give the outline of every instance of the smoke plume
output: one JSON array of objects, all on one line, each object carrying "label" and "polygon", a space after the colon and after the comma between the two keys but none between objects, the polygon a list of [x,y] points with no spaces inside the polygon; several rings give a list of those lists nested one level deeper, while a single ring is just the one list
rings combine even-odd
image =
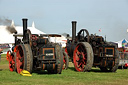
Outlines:
[{"label": "smoke plume", "polygon": [[6,25],[7,26],[11,25],[12,20],[11,20],[7,18],[3,17],[1,18],[0,16],[0,24],[2,25]]},{"label": "smoke plume", "polygon": [[8,32],[12,34],[17,32],[15,28],[16,27],[11,26],[7,26],[6,29]]}]

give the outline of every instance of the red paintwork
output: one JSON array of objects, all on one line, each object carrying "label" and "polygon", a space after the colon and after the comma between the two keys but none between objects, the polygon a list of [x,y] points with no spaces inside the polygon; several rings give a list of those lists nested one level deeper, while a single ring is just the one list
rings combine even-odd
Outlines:
[{"label": "red paintwork", "polygon": [[11,72],[14,71],[15,63],[14,59],[15,61],[14,56],[15,55],[9,55],[9,69]]},{"label": "red paintwork", "polygon": [[[75,65],[76,70],[80,72],[84,70],[84,65],[86,65],[86,61],[87,57],[86,53],[86,49],[83,48],[81,44],[80,44],[75,48],[73,56],[74,67]],[[80,59],[80,57],[81,57],[81,58]]]},{"label": "red paintwork", "polygon": [[[16,51],[16,62],[17,72],[19,73],[23,70],[24,62],[24,58],[23,49],[22,50],[20,49],[16,49],[15,53]],[[18,46],[15,47],[18,48]],[[21,55],[22,53],[23,55]],[[22,59],[23,61],[21,61]],[[22,47],[21,46],[21,48],[22,48]]]},{"label": "red paintwork", "polygon": [[128,67],[128,63],[125,63],[125,67]]},{"label": "red paintwork", "polygon": [[9,56],[11,55],[11,51],[7,51],[7,53],[6,58],[8,62],[9,60]]}]

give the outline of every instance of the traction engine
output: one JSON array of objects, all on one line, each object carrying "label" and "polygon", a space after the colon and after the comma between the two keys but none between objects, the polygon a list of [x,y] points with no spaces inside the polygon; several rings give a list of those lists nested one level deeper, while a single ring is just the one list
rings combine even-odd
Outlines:
[{"label": "traction engine", "polygon": [[76,23],[77,23],[76,21],[72,21],[72,40],[68,40],[67,43],[66,49],[67,53],[70,57],[72,61],[74,64],[75,69],[80,72],[86,71],[90,71],[92,67],[92,66],[97,67],[98,67],[102,70],[100,71],[107,71],[114,72],[118,69],[119,59],[119,53],[117,49],[117,44],[110,42],[106,42],[102,36],[92,35],[94,34],[89,35],[89,32],[85,29],[81,29],[78,33],[76,37]]},{"label": "traction engine", "polygon": [[[49,72],[47,73],[52,73],[56,74],[56,73],[60,74],[62,70],[63,64],[63,56],[62,49],[60,45],[56,43],[50,43],[47,37],[48,36],[57,36],[54,34],[52,35],[48,34],[50,35],[44,34],[46,35],[40,34],[41,35],[35,34],[31,34],[31,32],[28,28],[27,30],[27,19],[22,19],[23,21],[23,35],[18,34],[16,33],[14,34],[15,40],[15,44],[13,48],[12,47],[12,52],[10,51],[7,52],[7,58],[9,58],[9,67],[10,71],[17,71],[19,74],[22,70],[26,70],[32,73],[32,71],[46,70]],[[19,37],[21,38],[18,38]]]}]

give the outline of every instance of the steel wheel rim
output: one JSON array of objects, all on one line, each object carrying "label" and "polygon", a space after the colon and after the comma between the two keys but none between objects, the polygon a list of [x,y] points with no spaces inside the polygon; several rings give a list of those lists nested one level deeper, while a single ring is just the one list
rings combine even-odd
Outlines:
[{"label": "steel wheel rim", "polygon": [[23,70],[24,64],[24,55],[22,47],[20,45],[16,47],[17,51],[16,49],[16,62],[17,72],[19,73]]},{"label": "steel wheel rim", "polygon": [[74,65],[77,71],[82,72],[80,71],[84,71],[85,66],[87,62],[87,55],[85,47],[81,44],[77,45],[77,46],[74,51],[73,58]]}]

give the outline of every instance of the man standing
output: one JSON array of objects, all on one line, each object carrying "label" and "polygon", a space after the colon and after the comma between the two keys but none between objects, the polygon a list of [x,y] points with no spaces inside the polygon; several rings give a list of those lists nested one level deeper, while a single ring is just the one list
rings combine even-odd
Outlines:
[{"label": "man standing", "polygon": [[0,48],[0,62],[1,60],[1,54],[3,50],[3,49]]}]

